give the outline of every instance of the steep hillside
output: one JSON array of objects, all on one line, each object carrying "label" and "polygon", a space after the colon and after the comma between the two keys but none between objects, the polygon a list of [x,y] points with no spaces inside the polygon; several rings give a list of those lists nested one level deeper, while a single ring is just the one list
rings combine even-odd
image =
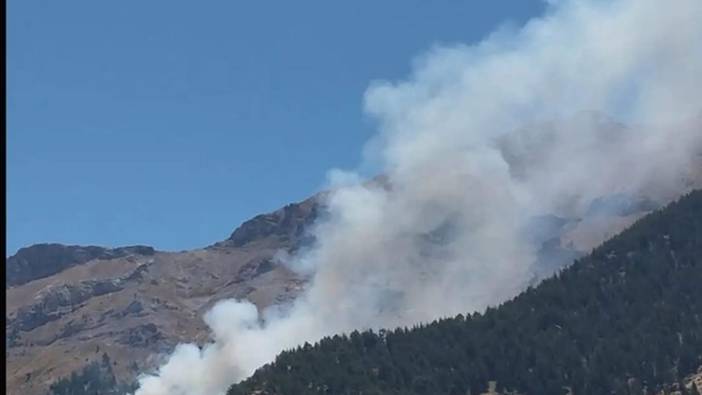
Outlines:
[{"label": "steep hillside", "polygon": [[[289,301],[301,292],[307,279],[279,264],[274,257],[281,250],[293,253],[314,241],[308,230],[313,221],[323,215],[322,203],[325,192],[301,202],[288,205],[274,212],[257,216],[242,224],[227,239],[202,249],[180,252],[162,252],[143,246],[115,248],[89,247],[42,244],[22,249],[6,260],[6,289],[7,301],[6,328],[7,394],[43,394],[52,384],[67,389],[98,373],[109,375],[97,381],[110,384],[113,377],[122,389],[132,385],[137,374],[150,371],[160,365],[176,344],[183,342],[205,343],[210,335],[201,316],[218,301],[229,298],[248,299],[260,308]],[[651,203],[621,196],[603,197],[592,203],[594,215],[584,218],[539,217],[526,230],[534,243],[541,246],[534,283],[582,255],[582,240],[618,232],[651,209]],[[385,188],[391,187],[387,179],[381,176],[371,181]],[[103,365],[106,358],[110,361],[110,369],[94,368]],[[66,383],[75,376],[77,381]]]},{"label": "steep hillside", "polygon": [[308,344],[280,355],[275,362],[260,369],[251,378],[229,390],[229,395],[338,394],[449,394],[483,393],[489,380],[497,381],[496,391],[504,392],[508,389],[532,395],[572,394],[649,394],[669,383],[678,383],[702,364],[702,191],[697,190],[662,210],[654,212],[558,274],[497,308],[490,308],[483,314],[469,314],[409,329],[405,328],[377,333],[366,331],[326,338],[313,346]]},{"label": "steep hillside", "polygon": [[[208,332],[201,316],[218,300],[229,298],[247,298],[260,307],[282,302],[295,297],[305,279],[275,262],[274,255],[280,250],[292,251],[309,242],[304,228],[317,216],[318,201],[316,196],[302,202],[289,205],[273,213],[258,216],[242,224],[228,239],[203,249],[175,253],[155,251],[149,247],[102,248],[43,244],[21,249],[6,261],[6,363],[6,393],[21,395],[43,394],[59,379],[86,369],[87,375],[109,371],[119,383],[132,384],[137,374],[157,366],[178,342],[207,341]],[[94,369],[95,364],[102,366],[105,358],[111,362],[110,370]]]}]

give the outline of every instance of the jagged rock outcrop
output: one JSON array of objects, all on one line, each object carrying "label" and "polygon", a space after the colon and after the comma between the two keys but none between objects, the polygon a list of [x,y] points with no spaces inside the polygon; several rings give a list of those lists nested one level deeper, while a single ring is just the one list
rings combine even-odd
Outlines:
[{"label": "jagged rock outcrop", "polygon": [[311,224],[318,218],[322,207],[319,196],[315,196],[299,203],[289,204],[275,212],[259,215],[245,222],[233,232],[225,242],[218,244],[236,247],[242,247],[254,241],[271,238],[290,244],[292,248],[308,244],[312,241],[311,236],[305,232]]}]

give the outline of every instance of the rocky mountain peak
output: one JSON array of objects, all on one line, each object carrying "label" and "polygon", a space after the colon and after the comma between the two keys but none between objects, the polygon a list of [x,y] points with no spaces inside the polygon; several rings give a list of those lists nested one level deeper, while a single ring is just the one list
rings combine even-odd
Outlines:
[{"label": "rocky mountain peak", "polygon": [[235,247],[241,247],[255,241],[272,237],[288,244],[293,248],[309,242],[305,230],[317,219],[320,214],[321,202],[320,195],[316,195],[304,201],[287,205],[280,209],[270,213],[259,215],[245,222],[234,231],[226,241],[217,244]]}]

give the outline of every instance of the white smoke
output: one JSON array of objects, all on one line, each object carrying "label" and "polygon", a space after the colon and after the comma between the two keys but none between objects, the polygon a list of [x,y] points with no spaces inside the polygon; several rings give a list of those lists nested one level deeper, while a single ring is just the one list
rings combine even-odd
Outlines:
[{"label": "white smoke", "polygon": [[[582,218],[593,199],[614,193],[648,198],[663,203],[700,182],[702,141],[702,4],[700,0],[672,0],[566,1],[552,1],[548,13],[517,31],[501,29],[477,45],[435,48],[417,60],[410,79],[398,83],[376,82],[368,89],[365,99],[366,111],[378,120],[380,132],[368,151],[383,164],[390,186],[349,182],[358,176],[336,172],[333,178],[346,180],[327,197],[328,218],[315,226],[316,246],[289,264],[313,274],[306,290],[291,306],[272,308],[260,313],[247,301],[223,301],[204,317],[216,340],[202,350],[193,345],[180,345],[156,375],[142,377],[137,395],[215,395],[247,376],[284,349],[331,334],[365,328],[393,327],[483,309],[518,294],[534,277],[537,247],[522,232],[534,215],[553,214],[569,218]],[[587,248],[600,240],[590,237]]]}]

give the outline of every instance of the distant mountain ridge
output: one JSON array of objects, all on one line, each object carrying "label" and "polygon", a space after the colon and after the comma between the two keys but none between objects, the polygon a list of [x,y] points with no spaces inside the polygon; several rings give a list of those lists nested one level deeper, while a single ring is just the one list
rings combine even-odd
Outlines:
[{"label": "distant mountain ridge", "polygon": [[114,248],[107,248],[95,246],[87,246],[65,245],[54,243],[45,243],[22,248],[6,260],[6,287],[21,285],[37,279],[52,275],[74,266],[96,259],[108,260],[133,255],[151,256],[155,251],[152,247],[139,245]]}]

